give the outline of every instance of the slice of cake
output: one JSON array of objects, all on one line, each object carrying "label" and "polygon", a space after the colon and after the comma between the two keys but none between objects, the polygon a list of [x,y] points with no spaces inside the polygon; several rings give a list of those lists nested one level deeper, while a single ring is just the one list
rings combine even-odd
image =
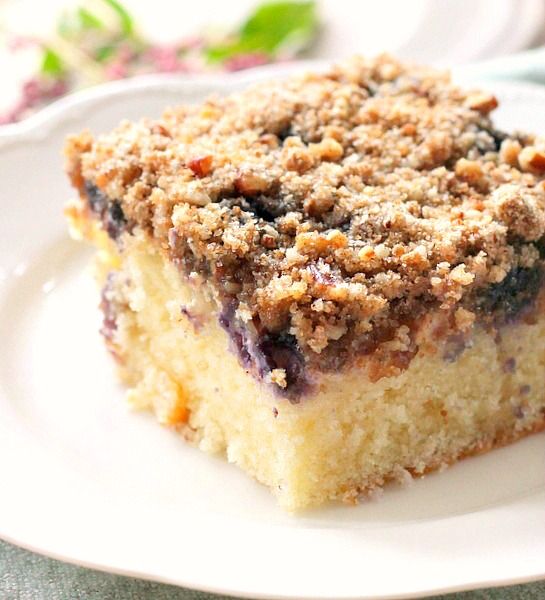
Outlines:
[{"label": "slice of cake", "polygon": [[545,296],[543,291],[545,215],[545,148],[534,135],[507,135],[495,129],[488,115],[498,104],[491,94],[460,89],[443,73],[402,64],[384,55],[374,60],[354,59],[329,71],[256,86],[242,93],[165,111],[161,119],[122,124],[111,133],[94,139],[88,132],[67,140],[67,171],[80,198],[67,209],[74,230],[97,245],[104,317],[102,333],[126,380],[132,405],[153,409],[160,423],[175,426],[203,450],[221,453],[271,489],[285,508],[296,509],[334,499],[353,500],[393,479],[417,475],[514,440],[545,427]]}]

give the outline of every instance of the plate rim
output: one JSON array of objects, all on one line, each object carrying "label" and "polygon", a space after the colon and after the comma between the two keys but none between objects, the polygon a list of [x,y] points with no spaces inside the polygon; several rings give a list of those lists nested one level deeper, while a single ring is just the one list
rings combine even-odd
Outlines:
[{"label": "plate rim", "polygon": [[[77,560],[70,556],[55,552],[38,545],[35,546],[29,543],[23,543],[6,535],[0,530],[0,540],[27,551],[32,552],[44,557],[66,563],[72,566],[93,570],[107,574],[111,574],[164,584],[200,592],[250,600],[329,600],[329,597],[316,596],[272,595],[264,593],[257,594],[253,592],[238,591],[230,588],[202,585],[196,586],[191,583],[183,583],[178,579],[160,575],[155,575],[117,566],[113,566],[90,560]],[[525,577],[511,577],[504,580],[489,580],[480,582],[476,585],[468,584],[413,592],[409,592],[404,594],[363,596],[343,596],[341,600],[415,600],[450,594],[481,590],[496,589],[534,583],[545,582],[545,570],[543,574]]]},{"label": "plate rim", "polygon": [[201,87],[204,91],[208,88],[227,88],[232,85],[250,85],[277,76],[286,76],[292,73],[302,73],[313,70],[322,70],[339,61],[334,61],[307,59],[272,63],[232,72],[188,73],[175,74],[169,73],[161,73],[138,75],[119,80],[105,82],[67,94],[41,108],[21,121],[0,125],[0,143],[6,143],[26,135],[44,126],[52,126],[65,116],[66,112],[103,99],[165,86],[172,88],[191,86]]}]

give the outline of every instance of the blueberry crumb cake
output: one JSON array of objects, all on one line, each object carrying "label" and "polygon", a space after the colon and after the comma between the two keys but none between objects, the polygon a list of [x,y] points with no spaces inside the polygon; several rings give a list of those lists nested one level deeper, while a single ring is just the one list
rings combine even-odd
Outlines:
[{"label": "blueberry crumb cake", "polygon": [[394,480],[420,475],[468,456],[511,442],[545,427],[545,275],[545,142],[532,135],[503,133],[495,128],[488,115],[498,104],[492,94],[461,89],[444,73],[381,56],[373,60],[354,58],[327,71],[259,85],[224,98],[212,97],[201,105],[169,108],[160,119],[121,123],[113,132],[94,138],[87,132],[68,138],[65,151],[68,174],[80,197],[66,208],[73,234],[97,245],[97,272],[102,286],[103,336],[129,388],[128,397],[133,406],[152,409],[161,423],[176,427],[203,450],[222,453],[273,491],[282,505],[291,511],[337,498],[352,502]]}]

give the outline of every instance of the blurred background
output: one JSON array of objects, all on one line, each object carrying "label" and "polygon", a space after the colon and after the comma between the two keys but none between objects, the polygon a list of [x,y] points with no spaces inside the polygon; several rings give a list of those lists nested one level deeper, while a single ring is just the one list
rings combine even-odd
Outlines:
[{"label": "blurred background", "polygon": [[542,44],[545,40],[545,0],[304,0],[300,1],[216,0],[176,2],[168,0],[0,0],[0,68],[2,92],[0,96],[0,125],[22,120],[43,106],[67,93],[106,81],[155,72],[180,74],[184,76],[210,71],[234,71],[270,62],[302,58],[335,59],[355,53],[370,54],[387,51],[405,58],[446,66],[455,66],[512,54]]}]

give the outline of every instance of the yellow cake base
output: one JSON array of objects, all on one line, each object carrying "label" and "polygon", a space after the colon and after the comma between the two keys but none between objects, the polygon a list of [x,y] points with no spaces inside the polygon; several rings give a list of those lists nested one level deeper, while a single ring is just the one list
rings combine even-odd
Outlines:
[{"label": "yellow cake base", "polygon": [[475,330],[472,347],[465,350],[454,362],[446,362],[440,353],[419,353],[403,373],[371,382],[360,367],[341,374],[323,375],[315,392],[294,405],[274,394],[269,386],[259,383],[241,367],[236,357],[229,349],[228,335],[219,326],[212,298],[206,298],[206,288],[200,281],[185,282],[175,267],[142,235],[126,236],[120,261],[102,252],[99,259],[107,271],[117,264],[119,268],[107,295],[120,311],[113,340],[123,376],[130,387],[128,398],[135,407],[152,409],[161,423],[178,427],[205,452],[221,453],[271,489],[283,507],[294,510],[336,499],[353,500],[361,493],[373,490],[390,480],[421,474],[461,458],[514,440],[545,426],[545,396],[542,390],[545,372],[545,318],[541,317],[535,323],[504,326],[500,340],[480,329]]}]

